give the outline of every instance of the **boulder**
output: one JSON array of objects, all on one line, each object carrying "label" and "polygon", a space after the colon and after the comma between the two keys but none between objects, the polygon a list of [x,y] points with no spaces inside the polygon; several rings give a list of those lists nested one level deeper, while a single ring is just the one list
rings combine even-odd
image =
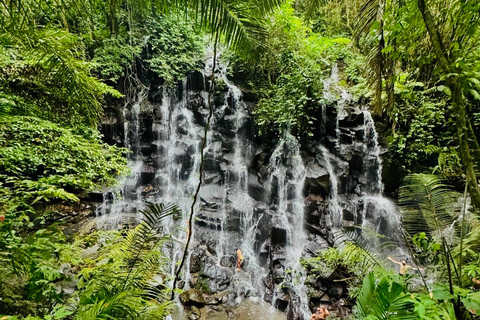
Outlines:
[{"label": "boulder", "polygon": [[339,299],[343,296],[344,290],[343,286],[341,284],[335,283],[331,285],[327,292],[329,296],[338,300]]},{"label": "boulder", "polygon": [[190,289],[190,290],[183,292],[179,297],[180,300],[183,305],[188,306],[193,306],[202,307],[208,303],[208,301],[204,295],[205,294],[201,291],[196,289]]},{"label": "boulder", "polygon": [[317,256],[319,252],[328,249],[330,246],[328,242],[322,237],[317,235],[318,236],[315,236],[313,240],[308,242],[306,246],[304,247],[304,251],[303,256],[310,257]]},{"label": "boulder", "polygon": [[257,201],[261,201],[265,200],[265,196],[264,194],[265,190],[264,186],[259,183],[258,176],[250,174],[248,180],[248,193],[253,199]]},{"label": "boulder", "polygon": [[312,194],[325,196],[329,194],[330,190],[330,179],[328,171],[324,168],[319,165],[315,162],[309,162],[306,167],[305,190],[308,194]]}]

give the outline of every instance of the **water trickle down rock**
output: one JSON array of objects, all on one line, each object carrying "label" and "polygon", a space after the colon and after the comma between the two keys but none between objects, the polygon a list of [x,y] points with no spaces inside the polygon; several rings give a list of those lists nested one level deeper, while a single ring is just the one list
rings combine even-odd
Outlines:
[{"label": "water trickle down rock", "polygon": [[265,202],[270,205],[271,212],[270,225],[270,236],[268,242],[263,245],[269,247],[265,249],[270,253],[270,267],[271,271],[269,275],[271,286],[271,291],[267,292],[266,300],[270,300],[278,309],[283,310],[289,308],[289,312],[295,315],[295,318],[309,318],[307,290],[304,286],[305,278],[304,271],[299,263],[307,238],[304,228],[304,214],[305,198],[303,193],[307,171],[300,153],[300,145],[296,138],[288,132],[286,132],[271,155],[268,167],[269,175]]},{"label": "water trickle down rock", "polygon": [[[334,141],[333,151],[321,144],[317,146],[318,151],[317,160],[321,166],[328,171],[331,183],[328,210],[329,222],[334,234],[339,232],[342,227],[361,226],[366,229],[371,229],[380,234],[388,236],[398,243],[403,243],[399,231],[401,227],[398,209],[394,202],[383,195],[381,152],[373,119],[369,111],[352,102],[352,97],[343,89],[338,86],[338,70],[335,65],[332,70],[332,75],[325,89],[327,98],[336,96],[336,135],[334,139],[328,139]],[[403,253],[400,248],[399,253]],[[373,241],[379,240],[369,239]]]},{"label": "water trickle down rock", "polygon": [[[208,135],[205,153],[204,181],[197,204],[193,237],[183,278],[186,289],[200,289],[211,294],[223,292],[227,304],[237,303],[248,296],[262,297],[277,307],[290,313],[292,319],[308,318],[308,304],[307,291],[304,286],[305,274],[299,263],[300,256],[311,256],[331,245],[334,240],[333,231],[343,226],[356,225],[371,226],[382,233],[394,231],[398,226],[398,215],[394,203],[382,196],[380,149],[373,121],[368,111],[356,107],[347,92],[338,88],[338,68],[333,68],[332,77],[325,87],[332,100],[333,106],[326,104],[322,110],[322,121],[334,128],[323,130],[327,138],[320,144],[312,142],[301,151],[300,143],[288,133],[276,141],[260,144],[254,137],[251,113],[253,103],[245,101],[239,88],[226,78],[226,66],[218,63],[214,76],[226,85],[218,87],[214,95],[214,114]],[[118,190],[109,190],[103,194],[104,201],[98,210],[101,226],[115,229],[126,223],[136,223],[146,202],[175,202],[183,211],[183,219],[165,221],[165,231],[171,233],[175,240],[168,244],[166,252],[174,262],[181,258],[187,227],[186,222],[199,176],[200,147],[208,114],[208,79],[212,72],[213,60],[209,58],[204,71],[192,73],[178,88],[153,87],[139,93],[133,103],[128,103],[119,113],[108,109],[109,119],[102,126],[103,133],[109,133],[105,140],[116,141],[123,136],[125,145],[133,151],[128,160],[132,173]],[[235,271],[236,247],[244,252],[245,262],[241,272]],[[117,127],[124,122],[123,134]],[[278,285],[283,282],[287,284],[285,290]],[[176,266],[172,263],[172,274]]]}]

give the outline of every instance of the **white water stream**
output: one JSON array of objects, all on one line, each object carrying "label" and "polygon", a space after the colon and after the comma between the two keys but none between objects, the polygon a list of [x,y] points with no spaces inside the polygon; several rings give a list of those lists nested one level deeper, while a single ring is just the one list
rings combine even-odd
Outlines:
[{"label": "white water stream", "polygon": [[[299,141],[287,131],[279,140],[271,153],[263,183],[264,201],[254,200],[250,189],[251,168],[256,146],[248,131],[251,120],[249,105],[244,101],[242,91],[227,78],[227,66],[217,63],[217,70],[212,70],[214,59],[208,58],[203,79],[215,72],[217,80],[225,84],[224,97],[215,103],[214,115],[207,138],[207,147],[204,154],[208,167],[204,174],[205,183],[202,187],[195,211],[195,223],[191,251],[203,245],[214,259],[215,272],[222,271],[229,277],[229,289],[237,304],[249,297],[263,298],[266,293],[264,281],[278,267],[286,276],[281,284],[273,282],[273,306],[282,299],[282,284],[290,288],[292,309],[299,319],[309,319],[310,313],[305,282],[306,275],[299,262],[308,239],[304,226],[305,187],[306,171]],[[134,101],[124,107],[124,143],[133,153],[128,157],[132,174],[123,183],[121,188],[105,192],[104,201],[98,209],[98,228],[120,228],[126,224],[138,222],[146,202],[172,202],[177,204],[183,213],[182,219],[165,221],[165,232],[171,233],[174,240],[166,248],[166,252],[172,260],[171,273],[175,271],[175,261],[180,260],[186,235],[188,216],[194,192],[199,180],[200,150],[207,115],[208,81],[203,80],[203,90],[190,90],[186,81],[177,89],[162,88],[161,102],[153,103],[147,99],[149,91],[141,89]],[[338,67],[334,65],[331,78],[324,82],[326,100],[336,103],[335,138],[329,149],[325,144],[318,145],[317,156],[323,160],[319,164],[327,171],[330,179],[330,192],[328,202],[329,223],[333,230],[339,230],[346,224],[344,211],[351,211],[355,222],[366,228],[371,228],[380,233],[395,233],[400,226],[398,211],[394,203],[383,195],[381,152],[373,120],[368,110],[356,110],[364,118],[359,130],[364,132],[362,144],[363,151],[361,181],[355,192],[344,187],[347,164],[344,160],[351,150],[341,142],[342,128],[340,123],[350,115],[352,97],[338,85],[339,78]],[[240,273],[224,262],[234,258],[237,247],[243,251],[247,263]],[[182,276],[187,290],[192,279],[189,256]],[[268,244],[259,243],[258,236],[266,221],[269,229]],[[262,245],[270,246],[269,260],[266,262],[259,258]],[[148,134],[146,115],[152,119],[150,140],[145,138]],[[327,106],[322,106],[322,126],[326,126]],[[261,202],[265,208],[259,215],[255,208]],[[272,257],[273,246],[282,257]],[[327,129],[320,129],[326,135]]]}]

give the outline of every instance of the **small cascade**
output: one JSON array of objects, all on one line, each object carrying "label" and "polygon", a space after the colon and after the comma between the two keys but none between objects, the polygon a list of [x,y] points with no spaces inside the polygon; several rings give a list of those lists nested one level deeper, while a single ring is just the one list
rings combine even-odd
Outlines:
[{"label": "small cascade", "polygon": [[[233,123],[233,130],[236,134],[233,140],[233,153],[227,157],[228,162],[227,172],[225,180],[225,184],[227,189],[227,195],[226,199],[228,212],[237,211],[240,225],[238,229],[242,230],[243,236],[240,243],[235,245],[243,252],[245,256],[251,257],[249,260],[249,267],[250,273],[247,281],[243,283],[243,287],[237,288],[238,292],[246,291],[245,286],[252,290],[257,291],[262,289],[254,284],[254,279],[263,275],[265,271],[259,265],[258,259],[256,259],[255,244],[256,221],[253,211],[255,202],[249,194],[248,191],[249,168],[253,150],[252,142],[246,138],[249,135],[244,132],[249,119],[248,108],[242,98],[243,94],[240,89],[227,79],[227,66],[223,67],[221,73],[221,78],[228,87],[228,91],[226,94],[225,101],[230,104],[233,111],[231,115],[224,117],[228,120],[231,119]],[[237,248],[228,245],[229,241],[227,233],[223,233],[227,241],[222,252],[225,255]]]},{"label": "small cascade", "polygon": [[334,164],[339,162],[335,158],[333,154],[331,154],[327,148],[322,145],[318,146],[321,157],[324,161],[323,165],[327,171],[328,175],[329,175],[331,188],[330,191],[330,196],[328,209],[330,220],[330,224],[337,227],[341,226],[343,216],[342,215],[342,211],[341,201],[339,195],[338,186],[339,188],[338,174],[334,168]]},{"label": "small cascade", "polygon": [[[277,252],[283,252],[284,256],[278,255],[272,258],[273,269],[293,270],[282,282],[291,289],[291,305],[293,312],[306,320],[309,316],[307,291],[304,285],[306,275],[299,263],[307,238],[304,228],[304,189],[306,170],[300,151],[300,143],[287,131],[273,152],[268,167],[269,171],[268,188],[266,202],[271,204],[273,215],[271,219],[272,226],[271,247],[277,247]],[[282,289],[276,288],[272,301],[278,308],[282,302]]]},{"label": "small cascade", "polygon": [[300,145],[296,139],[288,131],[279,142],[270,159],[269,168],[268,193],[268,202],[274,206],[278,215],[277,218],[280,226],[286,229],[286,242],[292,245],[300,244],[304,235],[300,232],[302,224],[303,214],[303,188],[305,176],[305,167],[300,152]]},{"label": "small cascade", "polygon": [[[200,146],[203,132],[202,127],[194,123],[194,116],[188,105],[190,94],[186,88],[185,80],[182,84],[181,97],[176,90],[164,88],[162,102],[153,129],[153,135],[156,140],[152,141],[156,151],[153,157],[155,171],[155,189],[157,193],[153,196],[153,200],[157,202],[174,203],[178,205],[182,213],[182,219],[175,221],[169,218],[166,222],[166,232],[172,234],[174,241],[169,244],[167,254],[172,258],[171,274],[175,274],[176,262],[182,259],[183,249],[182,243],[187,238],[188,217],[192,203],[192,197],[199,180],[198,173],[200,162]],[[188,282],[190,273],[186,272],[185,278]],[[198,202],[195,207],[198,211]],[[188,258],[186,269],[188,270]]]},{"label": "small cascade", "polygon": [[363,110],[364,124],[364,135],[365,157],[364,161],[365,163],[365,179],[374,183],[370,183],[364,193],[371,194],[382,194],[384,190],[384,187],[382,179],[382,169],[381,152],[378,141],[378,136],[373,119],[370,112],[367,110]]},{"label": "small cascade", "polygon": [[318,146],[323,166],[327,171],[330,178],[330,190],[328,211],[332,229],[337,231],[346,226],[362,226],[362,228],[372,230],[379,234],[386,235],[399,244],[404,243],[399,231],[401,227],[399,211],[395,203],[383,195],[384,187],[382,180],[382,170],[381,151],[378,140],[378,136],[373,119],[369,111],[351,104],[352,96],[338,86],[338,68],[335,64],[332,69],[332,75],[325,90],[334,91],[326,93],[327,97],[338,96],[335,101],[336,109],[336,136],[334,140],[335,146],[333,153],[322,145]]},{"label": "small cascade", "polygon": [[101,229],[111,229],[122,228],[131,224],[136,224],[139,218],[137,213],[143,208],[143,202],[141,199],[141,189],[137,188],[141,183],[142,175],[142,170],[144,165],[141,153],[140,139],[142,131],[140,117],[141,109],[146,106],[148,92],[145,88],[141,88],[137,94],[133,102],[127,102],[122,111],[125,120],[123,125],[124,131],[124,145],[132,151],[128,156],[128,165],[131,175],[121,182],[122,187],[119,189],[112,189],[106,190],[103,194],[103,202],[96,210],[97,218],[97,227]]}]

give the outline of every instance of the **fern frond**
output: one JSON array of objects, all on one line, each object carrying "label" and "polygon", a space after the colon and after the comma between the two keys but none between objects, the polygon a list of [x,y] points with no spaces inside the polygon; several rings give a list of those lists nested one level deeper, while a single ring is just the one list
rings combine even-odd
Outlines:
[{"label": "fern frond", "polygon": [[151,247],[149,249],[148,244],[152,244],[154,248],[162,238],[157,232],[159,231],[161,221],[167,217],[179,215],[180,211],[178,207],[174,204],[160,204],[148,203],[146,209],[141,211],[144,216],[139,226],[134,230],[129,232],[122,246],[126,255],[125,262],[128,267],[128,272],[123,284],[123,290],[130,284],[131,276],[136,274],[136,269],[145,259],[150,258],[149,254]]},{"label": "fern frond", "polygon": [[456,220],[461,212],[461,207],[456,205],[457,201],[461,195],[443,182],[438,176],[421,174],[413,174],[406,177],[400,191],[399,200],[402,216],[402,222],[406,231],[412,236],[417,233],[422,232],[431,235],[435,232],[444,233],[447,228],[454,228]]}]

